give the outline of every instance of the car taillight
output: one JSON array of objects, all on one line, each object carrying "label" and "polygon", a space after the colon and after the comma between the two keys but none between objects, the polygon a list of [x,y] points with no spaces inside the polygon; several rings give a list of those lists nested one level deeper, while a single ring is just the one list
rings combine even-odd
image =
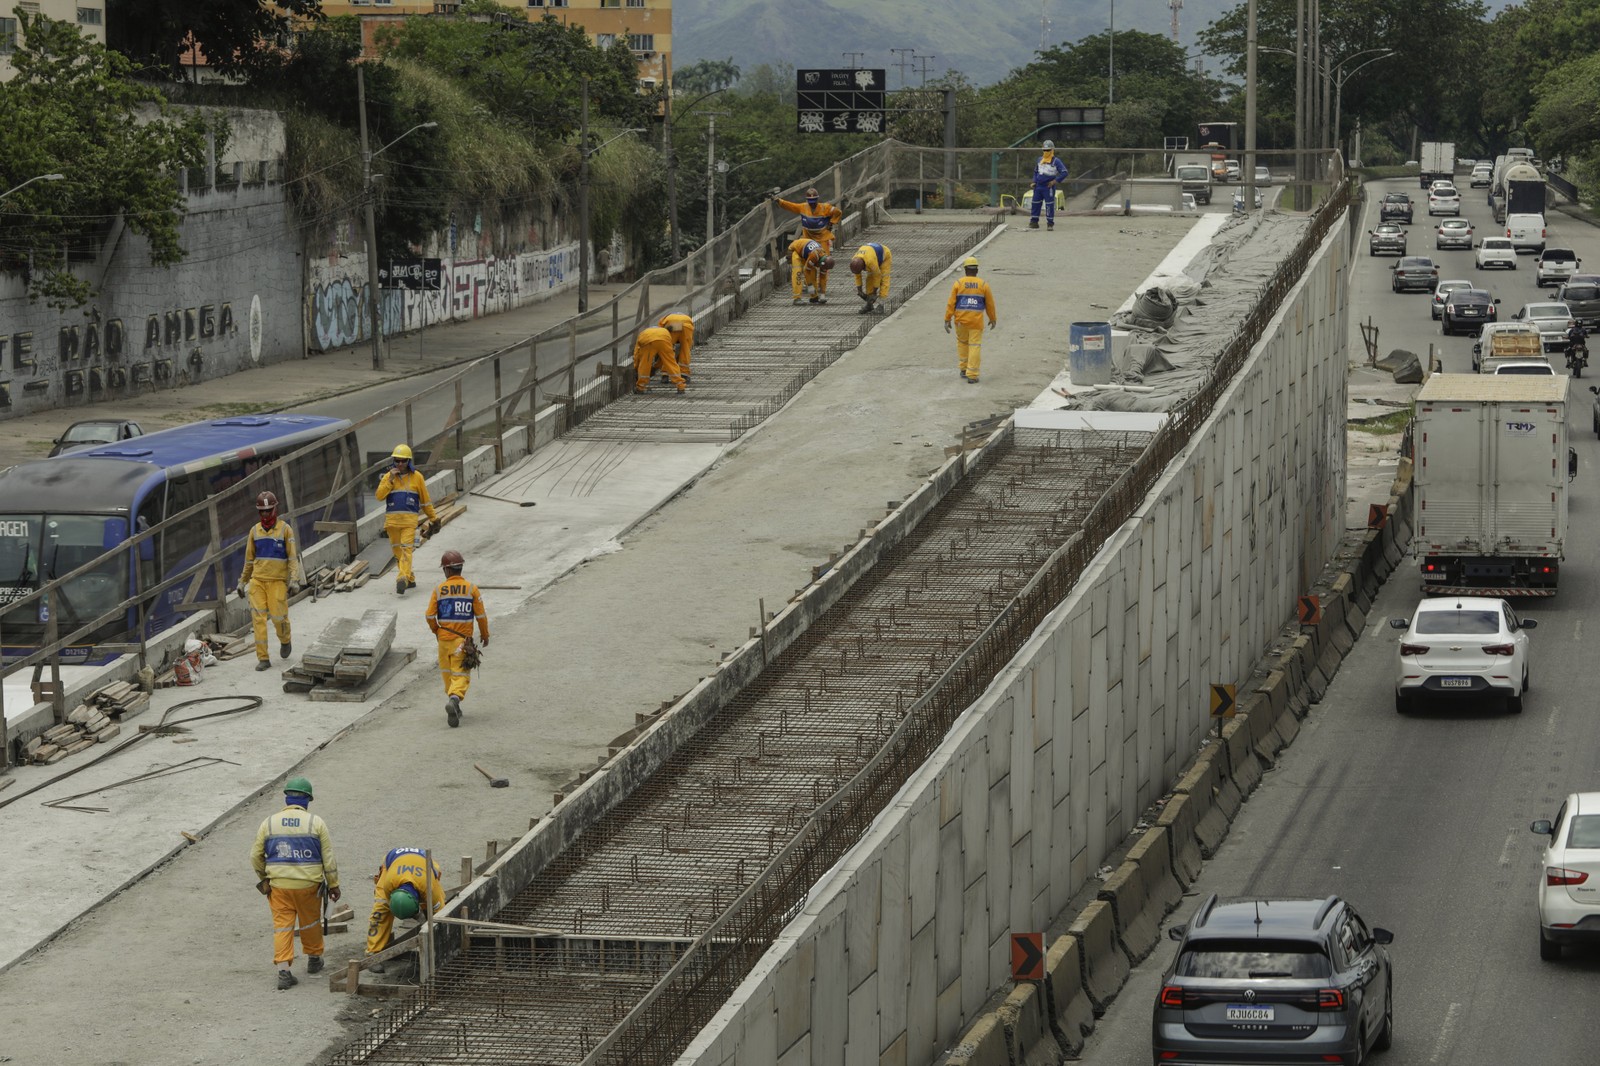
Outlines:
[{"label": "car taillight", "polygon": [[1345,1009],[1346,999],[1344,992],[1338,989],[1321,989],[1318,994],[1318,1010],[1333,1011],[1341,1011]]},{"label": "car taillight", "polygon": [[1511,644],[1498,644],[1494,645],[1483,646],[1483,650],[1486,654],[1499,656],[1500,655],[1509,656],[1514,654],[1514,646]]},{"label": "car taillight", "polygon": [[1407,643],[1400,644],[1400,654],[1403,656],[1414,656],[1427,654],[1431,650],[1431,646]]},{"label": "car taillight", "polygon": [[1549,866],[1546,870],[1546,886],[1553,886],[1576,885],[1585,883],[1588,877],[1587,872]]},{"label": "car taillight", "polygon": [[1165,1008],[1184,1009],[1184,993],[1181,986],[1164,986],[1161,990],[1159,998],[1160,1005]]}]

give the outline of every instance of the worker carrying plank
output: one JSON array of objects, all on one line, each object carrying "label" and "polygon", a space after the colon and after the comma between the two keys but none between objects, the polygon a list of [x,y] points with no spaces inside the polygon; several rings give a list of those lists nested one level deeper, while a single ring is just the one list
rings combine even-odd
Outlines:
[{"label": "worker carrying plank", "polygon": [[481,644],[486,647],[489,642],[489,624],[478,587],[461,576],[465,557],[454,549],[443,552],[440,563],[446,577],[436,588],[430,598],[426,620],[438,642],[438,664],[447,695],[446,716],[450,728],[458,727],[462,711],[461,702],[466,696],[470,682],[470,670],[478,662],[478,647],[473,642],[473,627],[476,622]]},{"label": "worker carrying plank", "polygon": [[285,782],[284,809],[262,821],[250,855],[259,891],[268,896],[273,921],[274,963],[279,991],[299,984],[292,971],[296,934],[307,957],[307,974],[322,972],[324,944],[320,912],[323,894],[334,901],[340,899],[339,877],[331,839],[324,821],[307,810],[313,797],[312,785],[307,778],[297,776]]},{"label": "worker carrying plank", "polygon": [[423,910],[422,900],[428,893],[431,880],[432,909],[436,911],[443,906],[445,899],[440,866],[434,863],[429,878],[425,850],[413,847],[398,847],[390,850],[385,856],[375,883],[374,900],[367,933],[366,952],[370,955],[384,950],[391,942],[394,921],[411,919]]}]

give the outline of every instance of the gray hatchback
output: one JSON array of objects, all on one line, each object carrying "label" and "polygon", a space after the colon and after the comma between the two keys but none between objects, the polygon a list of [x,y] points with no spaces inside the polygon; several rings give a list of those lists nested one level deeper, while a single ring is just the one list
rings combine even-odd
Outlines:
[{"label": "gray hatchback", "polygon": [[1202,903],[1190,924],[1169,929],[1169,936],[1181,945],[1159,991],[1152,1022],[1153,1060],[1178,1066],[1203,1063],[1361,1063],[1369,1050],[1386,1050],[1392,1041],[1392,966],[1386,947],[1394,938],[1386,929],[1368,928],[1351,906],[1341,899],[1221,899],[1213,894]]},{"label": "gray hatchback", "polygon": [[1573,318],[1590,328],[1600,325],[1600,275],[1586,273],[1569,276],[1558,290],[1556,299],[1569,307]]}]

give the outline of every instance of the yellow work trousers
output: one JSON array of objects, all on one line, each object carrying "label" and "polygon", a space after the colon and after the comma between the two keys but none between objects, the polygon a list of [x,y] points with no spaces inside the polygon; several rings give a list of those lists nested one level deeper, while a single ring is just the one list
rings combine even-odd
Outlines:
[{"label": "yellow work trousers", "polygon": [[812,286],[815,295],[824,295],[827,289],[828,273],[824,271],[819,271],[813,266],[805,265],[796,257],[791,257],[791,275],[792,293],[795,298],[800,298],[806,285]]},{"label": "yellow work trousers", "polygon": [[375,901],[370,917],[366,945],[366,954],[374,954],[387,948],[391,942],[394,919],[389,907],[387,898],[380,897]]},{"label": "yellow work trousers", "polygon": [[680,370],[683,375],[690,375],[691,369],[692,338],[680,337],[675,343],[675,355]]},{"label": "yellow work trousers", "polygon": [[676,359],[670,351],[658,354],[652,351],[635,351],[636,386],[640,391],[646,390],[658,359],[662,370],[680,391],[687,385],[682,376],[683,372]]},{"label": "yellow work trousers", "polygon": [[388,514],[385,521],[385,528],[398,569],[398,577],[409,582],[414,582],[413,558],[419,515],[405,512]]},{"label": "yellow work trousers", "polygon": [[262,661],[269,661],[268,622],[272,623],[281,644],[291,642],[291,629],[287,612],[287,582],[252,577],[248,589],[252,626],[257,657]]},{"label": "yellow work trousers", "polygon": [[269,900],[274,926],[274,961],[281,968],[288,968],[295,958],[294,939],[298,932],[305,955],[318,958],[323,954],[324,942],[321,924],[321,886],[289,889],[273,885],[270,890]]},{"label": "yellow work trousers", "polygon": [[957,343],[960,369],[963,374],[972,379],[977,379],[979,375],[981,356],[981,346],[984,329],[983,325],[966,325],[959,322],[954,322],[954,333]]},{"label": "yellow work trousers", "polygon": [[470,676],[463,664],[465,648],[465,641],[459,635],[442,629],[437,635],[439,671],[445,687],[447,698],[453,696],[464,699],[467,693],[470,682]]}]

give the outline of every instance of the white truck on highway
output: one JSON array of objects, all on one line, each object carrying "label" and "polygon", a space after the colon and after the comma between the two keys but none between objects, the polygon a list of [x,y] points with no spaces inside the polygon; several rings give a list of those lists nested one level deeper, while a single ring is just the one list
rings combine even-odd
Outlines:
[{"label": "white truck on highway", "polygon": [[1567,528],[1568,486],[1576,456],[1567,446],[1566,397],[1569,380],[1566,376],[1499,376],[1434,373],[1417,394],[1413,429],[1416,530],[1413,545],[1420,564],[1423,593],[1430,595],[1552,596],[1556,593]]},{"label": "white truck on highway", "polygon": [[1455,159],[1455,146],[1453,142],[1424,142],[1421,146],[1420,165],[1420,187],[1426,191],[1434,180],[1454,181]]}]

